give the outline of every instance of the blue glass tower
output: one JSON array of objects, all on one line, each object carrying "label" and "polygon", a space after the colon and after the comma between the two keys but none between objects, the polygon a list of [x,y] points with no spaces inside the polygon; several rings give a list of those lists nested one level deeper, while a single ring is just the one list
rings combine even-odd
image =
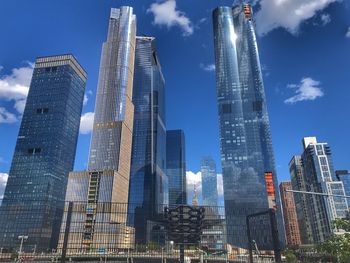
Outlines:
[{"label": "blue glass tower", "polygon": [[[337,170],[336,172],[335,170],[337,180],[342,182],[344,187],[345,195],[350,196],[350,170]],[[350,210],[350,198],[349,199],[348,197],[347,202]]]},{"label": "blue glass tower", "polygon": [[[264,172],[273,172],[277,207],[277,218],[280,240],[284,242],[284,233],[277,179],[275,168],[270,129],[263,83],[251,7],[247,5],[232,7],[218,7],[213,12],[214,39],[215,51],[217,92],[220,132],[221,160],[223,171],[224,195],[227,225],[228,243],[241,247],[247,247],[248,243],[246,231],[246,216],[255,213],[268,210],[268,202],[264,177]],[[259,234],[255,238],[259,249],[271,249],[272,245],[268,219],[263,222]]]},{"label": "blue glass tower", "polygon": [[217,178],[216,167],[215,161],[211,158],[211,157],[207,156],[202,158],[201,165],[202,188],[202,192],[203,204],[205,206],[217,206],[218,204]]},{"label": "blue glass tower", "polygon": [[168,199],[166,169],[166,139],[165,116],[165,92],[164,87],[165,83],[160,64],[157,54],[154,37],[136,37],[133,95],[133,102],[135,107],[134,114],[133,136],[131,166],[129,198],[129,224],[135,227],[135,239],[136,243],[144,243],[150,239],[150,229],[152,229],[153,222],[163,210],[161,205],[166,204]]},{"label": "blue glass tower", "polygon": [[166,134],[166,162],[167,172],[169,180],[169,206],[175,206],[187,203],[186,182],[186,174],[185,151],[185,136],[183,130],[168,130]]},{"label": "blue glass tower", "polygon": [[67,183],[68,173],[73,169],[86,79],[86,73],[72,55],[54,56],[37,58],[31,82],[25,109],[20,128],[2,205],[0,209],[0,247],[7,249],[17,249],[19,235],[27,235],[28,239],[25,246],[25,250],[33,251],[34,247],[39,252],[56,246],[63,205]]}]

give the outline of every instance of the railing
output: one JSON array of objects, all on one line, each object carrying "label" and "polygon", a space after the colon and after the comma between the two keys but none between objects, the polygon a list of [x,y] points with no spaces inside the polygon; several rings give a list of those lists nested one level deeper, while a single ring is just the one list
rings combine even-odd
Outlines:
[{"label": "railing", "polygon": [[[10,202],[5,200],[0,207],[0,261],[7,262],[20,261],[51,262],[90,261],[99,262],[103,261],[124,262],[141,262],[146,263],[159,262],[166,263],[178,262],[180,245],[169,239],[167,222],[163,212],[168,205],[163,205],[155,207],[130,204],[94,202],[71,202],[27,200],[23,202]],[[247,262],[248,258],[247,251],[241,250],[227,244],[227,228],[223,207],[208,207],[203,207],[205,212],[199,242],[184,244],[185,262],[231,262]],[[271,262],[272,255],[263,252],[261,256],[254,255],[254,262]]]}]

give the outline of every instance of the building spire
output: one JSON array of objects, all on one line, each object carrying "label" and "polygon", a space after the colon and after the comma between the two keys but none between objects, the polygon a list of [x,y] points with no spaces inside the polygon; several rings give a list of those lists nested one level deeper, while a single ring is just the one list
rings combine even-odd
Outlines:
[{"label": "building spire", "polygon": [[192,200],[192,206],[198,206],[198,198],[197,193],[196,184],[194,184],[194,192]]}]

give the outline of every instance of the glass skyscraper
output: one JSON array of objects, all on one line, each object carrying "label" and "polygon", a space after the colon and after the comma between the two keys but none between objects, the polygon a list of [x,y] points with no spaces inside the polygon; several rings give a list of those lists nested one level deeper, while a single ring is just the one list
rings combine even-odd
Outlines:
[{"label": "glass skyscraper", "polygon": [[[316,137],[305,137],[303,140],[304,151],[302,155],[302,164],[306,187],[306,191],[322,193],[333,195],[345,195],[343,184],[341,181],[337,181],[334,170],[330,147],[327,143],[318,143]],[[322,196],[306,195],[306,203],[308,215],[310,219],[310,227],[312,232],[313,240],[316,243],[324,242],[326,240],[332,235],[333,231],[332,221],[338,218],[345,218],[347,214],[347,203],[346,199],[337,197],[326,197]]]},{"label": "glass skyscraper", "polygon": [[[103,43],[99,73],[98,87],[96,97],[95,111],[93,131],[90,152],[88,170],[96,170],[107,169],[118,170],[130,160],[133,120],[133,115],[134,107],[132,101],[134,62],[135,41],[136,33],[136,18],[131,7],[121,7],[120,10],[112,7],[109,22],[107,41]],[[127,171],[123,171],[128,179]],[[125,154],[121,155],[122,150]],[[125,161],[122,156],[126,157]],[[129,168],[123,167],[128,170]]]},{"label": "glass skyscraper", "polygon": [[117,171],[117,177],[113,180],[114,187],[119,187],[122,185],[125,190],[121,192],[116,190],[112,192],[111,202],[128,203],[128,196],[132,142],[134,107],[132,100],[134,64],[136,31],[136,18],[131,7],[124,6],[119,9],[112,8],[110,15],[107,41],[103,43],[99,74],[98,86],[96,98],[94,122],[91,142],[88,171],[107,170],[113,170]]},{"label": "glass skyscraper", "polygon": [[134,120],[130,183],[129,198],[129,216],[128,223],[135,227],[135,239],[137,243],[145,243],[150,237],[150,230],[158,215],[163,212],[162,205],[168,203],[168,196],[166,168],[166,138],[165,115],[165,83],[160,64],[157,54],[154,37],[136,37],[135,63],[133,91],[133,102],[135,107],[134,116]]},{"label": "glass skyscraper", "polygon": [[207,156],[202,158],[201,165],[202,188],[202,195],[203,205],[206,206],[217,206],[218,204],[217,178],[216,167],[215,161],[211,158],[211,157]]},{"label": "glass skyscraper", "polygon": [[[272,172],[274,176],[274,183],[277,206],[277,219],[280,241],[284,244],[284,233],[277,179],[275,168],[269,121],[257,44],[251,7],[247,5],[232,7],[218,7],[213,12],[214,42],[215,50],[217,91],[220,133],[221,157],[223,172],[224,196],[227,223],[228,243],[241,247],[248,247],[246,228],[246,217],[251,214],[268,210],[268,202],[264,177],[265,172]],[[261,232],[255,239],[259,249],[272,249],[271,234],[268,219],[261,226]]]},{"label": "glass skyscraper", "polygon": [[[294,193],[294,197],[298,223],[300,231],[301,244],[313,244],[313,239],[310,220],[307,209],[307,195],[303,194]],[[302,160],[300,155],[295,155],[289,163],[289,168],[291,179],[292,189],[299,191],[307,191],[306,185],[306,181],[305,176],[302,165]]]},{"label": "glass skyscraper", "polygon": [[[76,227],[83,230],[83,235],[77,235],[68,240],[68,246],[71,248],[75,246],[87,251],[99,249],[103,242],[111,244],[110,250],[121,248],[115,240],[124,228],[127,220],[127,206],[128,200],[132,142],[134,111],[134,106],[132,101],[134,66],[136,31],[136,17],[133,13],[133,8],[126,6],[118,8],[112,8],[110,13],[107,40],[103,43],[101,57],[97,92],[96,96],[95,113],[89,158],[88,171],[70,173],[66,201],[73,202],[80,202],[85,200],[87,207],[85,214],[78,214],[77,217],[83,218]],[[67,216],[65,212],[62,226],[63,230]],[[100,227],[104,222],[110,222],[107,227]],[[60,240],[60,245],[63,244],[64,235]],[[94,226],[90,226],[92,221]]]},{"label": "glass skyscraper", "polygon": [[[336,172],[335,170],[337,180],[342,182],[344,187],[345,195],[350,196],[350,170],[337,170]],[[350,209],[350,198],[347,198],[347,201],[349,209]]]},{"label": "glass skyscraper", "polygon": [[29,236],[24,248],[30,251],[44,251],[55,247],[58,237],[58,232],[62,213],[64,197],[66,190],[68,174],[73,168],[86,80],[86,73],[75,58],[71,55],[60,55],[56,56],[42,57],[36,59],[35,66],[14,154],[2,205],[0,209],[0,248],[17,250],[19,243],[18,236],[23,235]]},{"label": "glass skyscraper", "polygon": [[185,151],[185,136],[183,130],[168,130],[166,133],[166,163],[167,173],[169,181],[169,206],[175,206],[187,203],[186,180],[186,174]]}]

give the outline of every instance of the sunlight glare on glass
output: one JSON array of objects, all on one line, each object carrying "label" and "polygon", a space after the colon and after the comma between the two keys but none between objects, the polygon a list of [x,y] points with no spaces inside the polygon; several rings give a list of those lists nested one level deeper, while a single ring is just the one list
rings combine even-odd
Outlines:
[{"label": "sunlight glare on glass", "polygon": [[237,36],[235,32],[234,31],[233,29],[230,34],[230,36],[232,43],[236,43],[235,42],[237,38]]}]

